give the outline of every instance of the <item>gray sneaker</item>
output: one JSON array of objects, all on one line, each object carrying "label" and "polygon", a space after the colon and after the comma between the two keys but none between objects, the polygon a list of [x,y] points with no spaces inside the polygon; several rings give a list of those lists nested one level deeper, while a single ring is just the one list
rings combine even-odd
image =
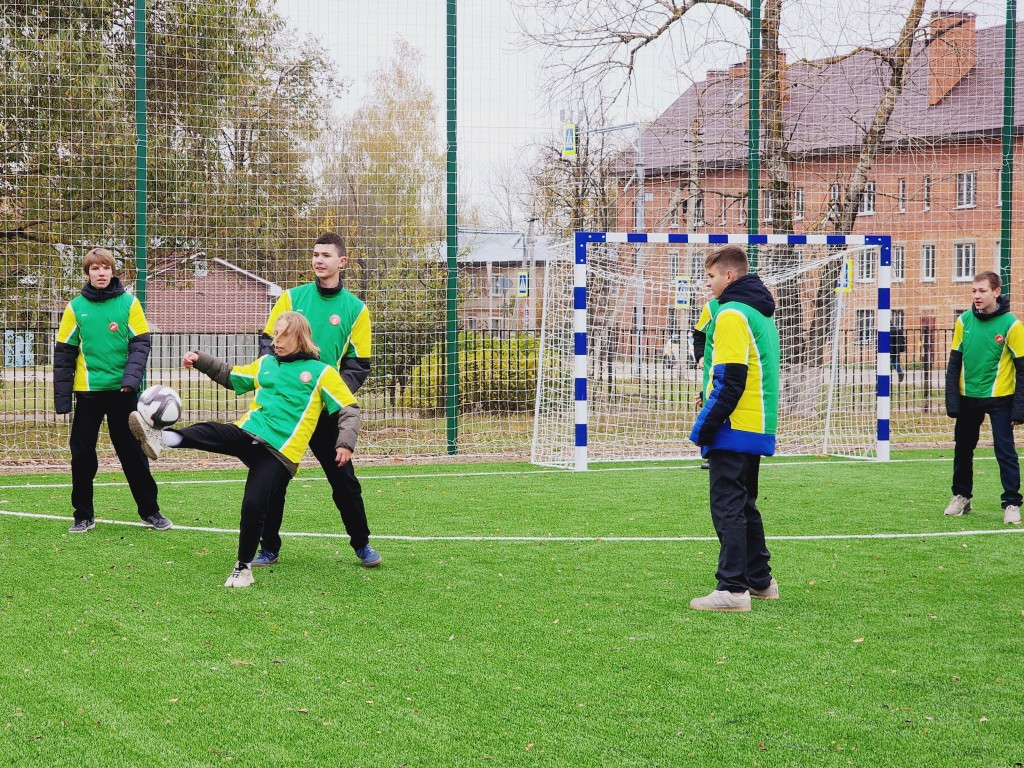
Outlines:
[{"label": "gray sneaker", "polygon": [[961,516],[972,510],[971,502],[969,498],[959,495],[954,495],[943,513],[947,516]]},{"label": "gray sneaker", "polygon": [[155,530],[166,530],[173,527],[173,522],[158,512],[143,519],[143,522]]},{"label": "gray sneaker", "polygon": [[1004,516],[1003,520],[1004,524],[1019,525],[1021,524],[1021,510],[1019,506],[1015,505],[1009,505],[1004,508]]},{"label": "gray sneaker", "polygon": [[779,599],[779,587],[776,578],[772,577],[769,584],[764,590],[751,589],[749,590],[751,598],[770,600],[775,600]]},{"label": "gray sneaker", "polygon": [[[83,533],[95,528],[95,522],[93,518],[88,519],[80,520],[76,520],[72,526],[68,528],[69,533]],[[1018,523],[1019,521],[1019,515],[1018,517]]]},{"label": "gray sneaker", "polygon": [[144,452],[151,460],[158,460],[164,444],[160,431],[146,423],[138,411],[134,411],[128,416],[129,427],[132,434],[139,441]]},{"label": "gray sneaker", "polygon": [[690,603],[690,609],[701,611],[723,611],[746,612],[751,610],[751,596],[749,591],[738,593],[716,590],[705,596],[692,599]]}]

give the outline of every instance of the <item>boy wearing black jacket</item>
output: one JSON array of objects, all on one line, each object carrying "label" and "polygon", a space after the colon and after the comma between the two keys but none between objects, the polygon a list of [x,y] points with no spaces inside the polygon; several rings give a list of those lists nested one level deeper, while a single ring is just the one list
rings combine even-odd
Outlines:
[{"label": "boy wearing black jacket", "polygon": [[70,440],[74,523],[68,531],[83,534],[94,527],[93,484],[98,467],[97,442],[100,427],[105,416],[110,438],[143,521],[156,530],[170,529],[173,523],[159,512],[157,488],[146,456],[129,430],[128,417],[137,406],[138,393],[151,349],[151,335],[142,307],[136,298],[127,293],[115,273],[114,255],[106,248],[93,248],[84,257],[83,268],[88,281],[65,309],[57,333],[54,352],[54,401],[57,414],[74,412]]}]

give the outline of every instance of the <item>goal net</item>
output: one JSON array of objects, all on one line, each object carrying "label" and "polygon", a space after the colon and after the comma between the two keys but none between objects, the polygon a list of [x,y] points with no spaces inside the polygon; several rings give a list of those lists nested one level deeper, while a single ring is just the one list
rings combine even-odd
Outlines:
[{"label": "goal net", "polygon": [[778,454],[827,454],[886,459],[888,444],[889,314],[887,289],[879,290],[889,279],[888,238],[834,236],[660,235],[652,234],[580,233],[574,253],[567,244],[563,259],[548,266],[531,460],[536,464],[585,468],[587,461],[619,461],[694,458],[699,450],[687,439],[697,413],[703,373],[694,352],[693,331],[708,296],[703,287],[704,259],[710,241],[748,244],[756,270],[775,295],[781,344],[781,377]]}]

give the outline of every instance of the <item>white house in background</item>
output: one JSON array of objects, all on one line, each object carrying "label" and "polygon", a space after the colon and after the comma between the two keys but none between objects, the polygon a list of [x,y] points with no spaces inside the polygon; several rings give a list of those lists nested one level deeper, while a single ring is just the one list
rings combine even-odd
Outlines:
[{"label": "white house in background", "polygon": [[[466,330],[499,331],[539,329],[544,279],[548,262],[555,257],[553,238],[546,236],[536,237],[530,245],[526,233],[506,230],[460,229],[458,236],[459,293],[463,301],[460,316],[462,328]],[[445,259],[445,244],[439,242],[438,250],[441,261]]]}]

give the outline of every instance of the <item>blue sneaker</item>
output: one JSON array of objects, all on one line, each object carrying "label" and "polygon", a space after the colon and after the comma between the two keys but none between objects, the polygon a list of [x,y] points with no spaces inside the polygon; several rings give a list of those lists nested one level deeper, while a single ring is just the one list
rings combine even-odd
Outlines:
[{"label": "blue sneaker", "polygon": [[382,557],[370,544],[366,544],[361,548],[356,551],[356,556],[360,559],[362,567],[375,567],[380,565],[382,561]]},{"label": "blue sneaker", "polygon": [[279,558],[278,554],[264,549],[260,549],[255,558],[250,562],[250,567],[263,567],[272,565],[277,562]]}]

